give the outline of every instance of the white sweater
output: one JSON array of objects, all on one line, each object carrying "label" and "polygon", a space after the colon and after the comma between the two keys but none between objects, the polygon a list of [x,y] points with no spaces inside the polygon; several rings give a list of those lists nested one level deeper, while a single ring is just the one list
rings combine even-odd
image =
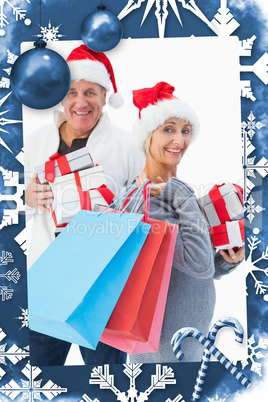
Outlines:
[{"label": "white sweater", "polygon": [[[107,113],[103,113],[97,125],[89,136],[86,146],[87,146],[95,164],[100,164],[103,168],[108,188],[113,192],[117,199],[133,181],[143,168],[145,162],[142,152],[136,151],[133,145],[131,135],[126,131],[113,125],[108,117]],[[50,156],[57,153],[60,141],[59,132],[59,127],[66,119],[65,115],[61,112],[56,112],[54,124],[45,126],[32,133],[27,139],[25,143],[25,183],[27,187],[34,173],[34,168],[48,160]],[[55,227],[50,214],[42,212],[36,208],[27,207],[27,228],[30,232],[31,240],[27,261],[28,269],[40,255],[49,245],[55,237]],[[33,222],[29,225],[29,219],[33,216]]]}]

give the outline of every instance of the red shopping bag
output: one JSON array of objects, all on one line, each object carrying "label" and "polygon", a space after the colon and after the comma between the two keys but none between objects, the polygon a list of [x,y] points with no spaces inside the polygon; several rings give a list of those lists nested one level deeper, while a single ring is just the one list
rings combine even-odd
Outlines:
[{"label": "red shopping bag", "polygon": [[[152,269],[150,278],[147,283],[146,289],[137,314],[136,319],[141,320],[141,324],[147,321],[149,316],[146,304],[150,302],[151,296],[152,286],[154,286],[154,277],[158,274],[160,274],[158,278],[161,282],[156,301],[154,305],[153,313],[150,317],[150,322],[147,340],[139,340],[131,339],[124,335],[117,334],[107,330],[107,325],[104,331],[100,340],[100,341],[130,354],[139,353],[157,352],[159,345],[160,338],[164,315],[167,296],[175,247],[178,228],[179,226],[167,223],[165,234],[158,252],[154,265]],[[129,284],[132,279],[129,277],[127,284]],[[125,292],[126,286],[121,295]],[[115,308],[113,315],[118,305]]]},{"label": "red shopping bag", "polygon": [[100,340],[103,342],[129,353],[133,353],[136,346],[137,352],[134,353],[139,353],[139,343],[144,343],[143,352],[153,351],[157,351],[160,337],[169,282],[174,252],[177,230],[177,225],[172,225],[166,222],[159,221],[149,218],[146,209],[149,208],[147,202],[148,198],[145,195],[145,221],[151,225],[151,229],[133,269]]}]

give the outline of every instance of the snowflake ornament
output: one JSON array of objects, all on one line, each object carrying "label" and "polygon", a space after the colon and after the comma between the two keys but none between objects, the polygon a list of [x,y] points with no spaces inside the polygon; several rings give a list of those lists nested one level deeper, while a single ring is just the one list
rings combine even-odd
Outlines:
[{"label": "snowflake ornament", "polygon": [[20,273],[17,268],[15,268],[11,271],[12,270],[9,270],[5,273],[4,274],[0,274],[0,278],[4,278],[10,282],[12,281],[13,283],[17,284],[21,276]]},{"label": "snowflake ornament", "polygon": [[257,343],[253,334],[248,340],[248,356],[246,360],[242,361],[242,369],[244,369],[247,365],[251,363],[250,370],[262,377],[262,364],[258,362],[257,363],[254,359],[255,357],[257,360],[261,359],[265,357],[260,349],[265,350],[263,349],[267,350],[268,344],[268,338],[260,338]]},{"label": "snowflake ornament", "polygon": [[8,194],[8,195],[0,193],[0,201],[16,201],[16,209],[3,209],[3,218],[0,224],[0,229],[6,226],[14,224],[18,224],[19,211],[23,211],[25,209],[24,207],[22,198],[24,189],[24,184],[19,184],[19,172],[9,171],[0,166],[0,171],[3,177],[5,187],[16,187],[16,192],[13,194]]},{"label": "snowflake ornament", "polygon": [[96,398],[93,400],[85,394],[82,396],[82,398],[80,402],[100,402],[99,399]]},{"label": "snowflake ornament", "polygon": [[[18,56],[12,53],[8,50],[7,51],[7,63],[13,65],[18,57]],[[2,76],[0,83],[0,88],[9,88],[10,86],[10,79],[6,77]],[[3,71],[9,76],[10,76],[12,68],[13,67],[8,67],[10,68],[4,68]]]},{"label": "snowflake ornament", "polygon": [[[243,162],[245,175],[244,180],[245,188],[244,195],[246,200],[250,195],[250,193],[255,186],[253,182],[249,179],[250,177],[255,178],[255,171],[264,178],[268,173],[268,160],[263,157],[256,163],[256,156],[252,157],[250,156],[255,149],[255,147],[252,143],[252,140],[257,131],[261,129],[266,126],[262,122],[258,121],[251,110],[246,122],[244,120],[241,124],[241,135],[243,151]],[[255,201],[251,199],[247,200],[249,201],[245,201],[245,206],[247,209],[250,222],[254,219],[255,213],[254,215],[255,210],[258,214],[263,209],[259,206],[253,208]]]},{"label": "snowflake ornament", "polygon": [[172,369],[166,366],[162,366],[159,364],[155,365],[156,370],[156,374],[151,376],[151,386],[147,388],[146,392],[139,392],[136,388],[135,381],[138,375],[142,372],[141,368],[142,364],[124,364],[124,368],[123,372],[130,380],[130,386],[127,392],[121,392],[114,384],[114,375],[111,375],[109,371],[109,365],[100,366],[93,368],[91,375],[90,384],[99,385],[100,389],[104,389],[112,391],[116,396],[118,401],[123,402],[143,402],[148,401],[150,395],[154,390],[161,389],[165,389],[166,385],[176,384],[176,379],[174,379],[174,374]]},{"label": "snowflake ornament", "polygon": [[[240,64],[240,71],[241,73],[245,72],[249,72],[254,73],[266,86],[268,83],[268,53],[264,53],[253,65],[244,65]],[[240,42],[240,56],[251,56],[252,49],[255,39],[256,41],[256,37],[254,34],[252,37],[246,40]],[[250,99],[254,102],[256,99],[252,91],[251,84],[251,80],[240,80],[241,92],[241,96]]]},{"label": "snowflake ornament", "polygon": [[46,399],[51,400],[62,393],[67,392],[67,388],[62,388],[54,383],[50,380],[42,387],[42,379],[36,379],[43,371],[38,367],[34,367],[27,363],[25,367],[21,371],[27,380],[21,378],[21,386],[15,380],[11,380],[8,384],[0,388],[0,393],[2,393],[12,400],[13,400],[20,395],[22,400],[33,402],[38,400],[42,400],[42,396],[46,396]]},{"label": "snowflake ornament", "polygon": [[0,286],[0,295],[1,301],[3,301],[4,302],[12,299],[14,290],[10,288],[9,288],[6,286]]},{"label": "snowflake ornament", "polygon": [[40,29],[41,32],[39,34],[35,35],[40,38],[46,42],[53,41],[57,41],[65,35],[61,34],[60,35],[59,28],[61,27],[61,23],[59,26],[55,27],[53,27],[49,19],[48,25],[45,27],[39,25]]},{"label": "snowflake ornament", "polygon": [[210,402],[225,402],[228,398],[228,396],[225,398],[218,397],[220,396],[218,395],[217,393],[215,398],[208,398],[206,395],[207,400]]},{"label": "snowflake ornament", "polygon": [[24,328],[24,327],[28,328],[29,326],[29,322],[28,309],[24,309],[19,306],[21,310],[21,316],[18,317],[14,317],[17,319],[21,321],[21,325],[20,329]]},{"label": "snowflake ornament", "polygon": [[[261,242],[256,235],[260,232],[257,228],[253,230],[253,235],[248,239],[248,247],[250,251],[248,256],[245,262],[245,271],[246,277],[250,274],[255,283],[256,294],[263,295],[263,300],[268,302],[268,295],[266,294],[268,287],[268,268],[260,268],[256,265],[261,261],[268,261],[268,245],[265,251],[263,251],[260,257],[254,260],[253,259],[253,251],[256,250]],[[261,273],[265,275],[266,281],[265,283],[257,278],[256,273]]]},{"label": "snowflake ornament", "polygon": [[6,251],[5,252],[3,249],[2,254],[0,257],[0,266],[3,265],[8,265],[10,263],[14,262],[13,256],[12,252]]},{"label": "snowflake ornament", "polygon": [[[21,349],[15,344],[13,344],[7,351],[7,343],[0,345],[0,364],[7,365],[6,359],[7,359],[14,365],[15,365],[20,361],[25,358],[29,358],[29,353],[28,348]],[[0,342],[2,342],[2,340],[6,338],[6,335],[4,331],[0,328]]]},{"label": "snowflake ornament", "polygon": [[[4,126],[9,124],[22,123],[22,121],[16,120],[7,119],[3,117],[0,117],[0,132],[8,133],[9,135],[9,132],[1,128],[1,126]],[[9,97],[10,96],[12,92],[10,92],[2,98],[0,100],[0,108]],[[4,146],[9,152],[13,153],[12,151],[2,139],[0,136],[0,145]],[[0,112],[0,116],[2,116],[5,114],[9,112],[9,110],[4,110],[6,111]]]},{"label": "snowflake ornament", "polygon": [[250,223],[252,223],[252,222],[255,217],[256,213],[260,214],[259,213],[265,210],[266,209],[259,206],[260,205],[255,205],[255,201],[252,195],[250,195],[249,199],[246,201],[245,206],[246,215]]},{"label": "snowflake ornament", "polygon": [[[11,9],[14,16],[15,16],[16,22],[22,20],[24,20],[24,24],[26,25],[30,25],[31,24],[31,20],[29,18],[25,19],[27,11],[28,10],[22,9],[21,8],[21,7],[15,5],[19,2],[13,0],[12,2],[8,0],[0,0],[0,36],[4,36],[6,32],[4,28],[8,25],[9,25],[9,22],[6,15],[4,11],[5,6],[10,8]],[[30,4],[30,0],[25,0],[26,2]]]},{"label": "snowflake ornament", "polygon": [[27,234],[27,231],[25,227],[14,239],[17,242],[24,253],[26,256],[28,253],[28,251],[30,246],[30,242],[31,240]]},{"label": "snowflake ornament", "polygon": [[[142,25],[147,17],[154,4],[155,6],[155,15],[157,20],[158,26],[159,37],[164,38],[166,22],[168,15],[168,6],[171,7],[181,26],[183,25],[176,0],[147,0],[145,10],[141,24]],[[210,22],[199,8],[194,0],[177,0],[177,2],[181,3],[182,7],[190,11],[210,27],[211,30],[217,33],[212,23]],[[141,7],[146,0],[129,0],[127,4],[121,12],[119,13],[118,17],[119,21],[135,10]]]}]

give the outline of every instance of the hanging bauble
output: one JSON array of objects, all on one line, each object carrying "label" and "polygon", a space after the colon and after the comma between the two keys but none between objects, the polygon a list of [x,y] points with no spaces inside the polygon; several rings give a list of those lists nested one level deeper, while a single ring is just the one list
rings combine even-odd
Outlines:
[{"label": "hanging bauble", "polygon": [[121,39],[123,35],[123,30],[122,25],[118,18],[111,12],[106,10],[106,7],[102,4],[97,7],[98,11],[96,11],[86,16],[82,23],[81,30],[81,36],[84,43],[91,49],[98,52],[104,52],[112,49],[118,44]]},{"label": "hanging bauble", "polygon": [[40,39],[34,43],[35,48],[22,53],[15,62],[12,68],[10,77],[11,81],[11,87],[16,98],[23,104],[34,109],[46,109],[57,105],[66,95],[70,87],[71,77],[69,68],[66,62],[59,54],[52,50],[46,48],[46,42]]}]

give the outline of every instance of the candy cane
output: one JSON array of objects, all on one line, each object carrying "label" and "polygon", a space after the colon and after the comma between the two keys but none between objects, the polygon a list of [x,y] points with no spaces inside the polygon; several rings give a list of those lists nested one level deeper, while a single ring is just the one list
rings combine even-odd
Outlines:
[{"label": "candy cane", "polygon": [[[234,318],[228,317],[224,317],[220,319],[210,328],[208,338],[214,343],[215,339],[220,328],[227,326],[233,328],[235,332],[235,340],[240,343],[244,342],[243,341],[243,332],[244,334],[243,328],[239,322],[239,321]],[[208,366],[210,359],[211,355],[206,348],[203,353],[202,362],[197,376],[191,401],[199,401],[202,391],[204,382],[207,372]]]},{"label": "candy cane", "polygon": [[250,386],[251,384],[248,378],[243,375],[230,361],[230,360],[225,357],[219,350],[219,349],[214,346],[214,344],[203,335],[195,328],[189,327],[185,327],[176,332],[173,336],[171,342],[173,349],[174,353],[178,360],[182,360],[184,356],[183,352],[181,350],[181,344],[183,340],[187,337],[193,337],[199,341],[208,351],[209,353],[214,355],[219,362],[246,388]]}]

